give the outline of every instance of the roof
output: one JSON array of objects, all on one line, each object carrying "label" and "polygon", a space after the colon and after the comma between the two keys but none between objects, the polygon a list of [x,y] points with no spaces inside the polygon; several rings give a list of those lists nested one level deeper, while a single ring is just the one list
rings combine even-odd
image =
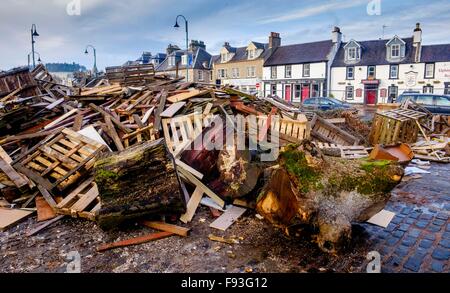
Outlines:
[{"label": "roof", "polygon": [[[169,55],[167,55],[163,62],[156,68],[156,71],[162,71],[175,70],[176,66],[169,67],[169,57],[174,56],[180,58],[179,61],[181,61],[181,56],[185,55],[187,51],[191,55],[193,59],[193,63],[187,67],[193,69],[210,69],[211,60],[212,56],[202,48],[198,47],[194,52],[190,51],[182,50],[178,50],[174,52]],[[186,66],[180,63],[178,69],[186,69]],[[202,65],[206,62],[207,66],[206,68]]]},{"label": "roof", "polygon": [[330,54],[333,44],[331,40],[329,40],[316,42],[290,45],[278,47],[272,55],[268,59],[263,66],[269,66],[284,65],[295,64],[310,63],[326,61],[328,60],[328,55]]},{"label": "roof", "polygon": [[[244,46],[246,47],[240,47],[236,48],[232,47],[227,47],[228,51],[235,53],[235,54],[232,59],[227,62],[228,63],[236,62],[241,61],[246,61],[248,60],[247,51],[248,46]],[[264,51],[263,52],[257,59],[263,58],[265,61],[270,55],[271,49],[269,49],[269,45],[266,43],[267,44],[262,43],[252,42],[258,49],[263,49]],[[219,63],[221,62],[220,57],[219,55],[218,58],[214,60],[214,63]]]},{"label": "roof", "polygon": [[441,62],[450,61],[450,44],[441,44],[439,45],[432,45],[422,46],[421,57],[421,62],[426,62],[424,63],[433,62]]},{"label": "roof", "polygon": [[[384,40],[357,41],[361,47],[361,60],[356,63],[352,63],[352,65],[360,66],[377,65],[388,65],[394,63],[394,62],[388,62],[386,56],[387,52],[386,45],[391,39],[382,39]],[[395,62],[397,64],[413,63],[414,57],[413,38],[403,38],[402,40],[406,43],[405,58],[400,62]],[[347,43],[342,43],[333,63],[332,67],[345,67],[350,64],[345,63],[345,47]]]}]

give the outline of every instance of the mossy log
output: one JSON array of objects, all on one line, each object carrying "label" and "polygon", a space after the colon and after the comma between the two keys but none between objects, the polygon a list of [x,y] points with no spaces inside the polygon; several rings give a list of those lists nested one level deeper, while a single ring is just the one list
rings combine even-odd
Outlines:
[{"label": "mossy log", "polygon": [[310,142],[305,142],[299,146],[290,146],[280,155],[278,168],[273,171],[267,183],[260,194],[257,201],[257,211],[269,221],[279,227],[286,228],[298,224],[305,224],[311,226],[314,233],[314,239],[322,250],[334,253],[344,246],[351,238],[351,222],[364,222],[383,209],[390,197],[390,192],[401,180],[405,170],[395,163],[388,161],[346,160],[340,158],[326,157]]},{"label": "mossy log", "polygon": [[95,177],[102,203],[102,207],[97,218],[99,225],[105,229],[113,228],[125,221],[156,214],[183,214],[186,210],[186,204],[181,192],[179,178],[176,171],[173,159],[167,150],[162,139],[161,139],[153,142],[149,142],[133,147],[122,152],[106,155],[97,160],[94,171]]}]

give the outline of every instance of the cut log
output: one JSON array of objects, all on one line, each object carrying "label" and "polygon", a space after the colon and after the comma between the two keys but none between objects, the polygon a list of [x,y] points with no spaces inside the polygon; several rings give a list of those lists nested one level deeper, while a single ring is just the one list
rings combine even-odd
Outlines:
[{"label": "cut log", "polygon": [[96,162],[95,169],[95,178],[102,201],[102,206],[98,216],[98,224],[105,229],[113,228],[125,221],[150,215],[173,214],[183,214],[186,210],[186,204],[181,190],[179,178],[176,171],[174,161],[168,152],[162,139],[152,142],[147,142],[118,153],[105,155]]},{"label": "cut log", "polygon": [[398,164],[390,161],[349,160],[331,157],[324,157],[318,148],[309,142],[304,142],[300,147],[290,146],[280,155],[279,167],[273,171],[266,185],[260,194],[257,204],[257,212],[278,227],[286,228],[296,224],[305,224],[314,227],[316,232],[313,236],[321,249],[325,251],[334,253],[344,246],[351,238],[351,222],[364,222],[382,210],[390,197],[390,192],[401,180],[405,171]]}]

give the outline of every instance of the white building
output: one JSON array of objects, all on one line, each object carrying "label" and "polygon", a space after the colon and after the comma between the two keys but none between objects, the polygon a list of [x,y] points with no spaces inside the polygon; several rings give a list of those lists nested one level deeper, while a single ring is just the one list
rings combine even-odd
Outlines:
[{"label": "white building", "polygon": [[419,24],[417,24],[412,38],[401,38],[397,36],[386,40],[363,41],[351,40],[346,43],[342,43],[331,68],[331,95],[338,99],[352,103],[369,104],[383,103],[394,100],[405,91],[412,91],[422,93],[450,94],[450,44],[422,46],[422,31]]},{"label": "white building", "polygon": [[342,39],[340,29],[336,27],[332,33],[332,40],[283,46],[278,47],[272,54],[264,64],[263,73],[263,87],[265,96],[277,96],[289,102],[299,103],[310,97],[318,97],[327,95],[329,87],[331,65],[341,44]]}]

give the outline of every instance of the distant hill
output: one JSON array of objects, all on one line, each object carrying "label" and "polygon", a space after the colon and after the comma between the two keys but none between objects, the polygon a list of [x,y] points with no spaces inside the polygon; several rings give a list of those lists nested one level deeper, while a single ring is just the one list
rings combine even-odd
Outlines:
[{"label": "distant hill", "polygon": [[78,64],[74,63],[70,64],[66,63],[47,63],[45,66],[49,72],[72,72],[85,71],[87,70],[85,66],[82,66]]}]

